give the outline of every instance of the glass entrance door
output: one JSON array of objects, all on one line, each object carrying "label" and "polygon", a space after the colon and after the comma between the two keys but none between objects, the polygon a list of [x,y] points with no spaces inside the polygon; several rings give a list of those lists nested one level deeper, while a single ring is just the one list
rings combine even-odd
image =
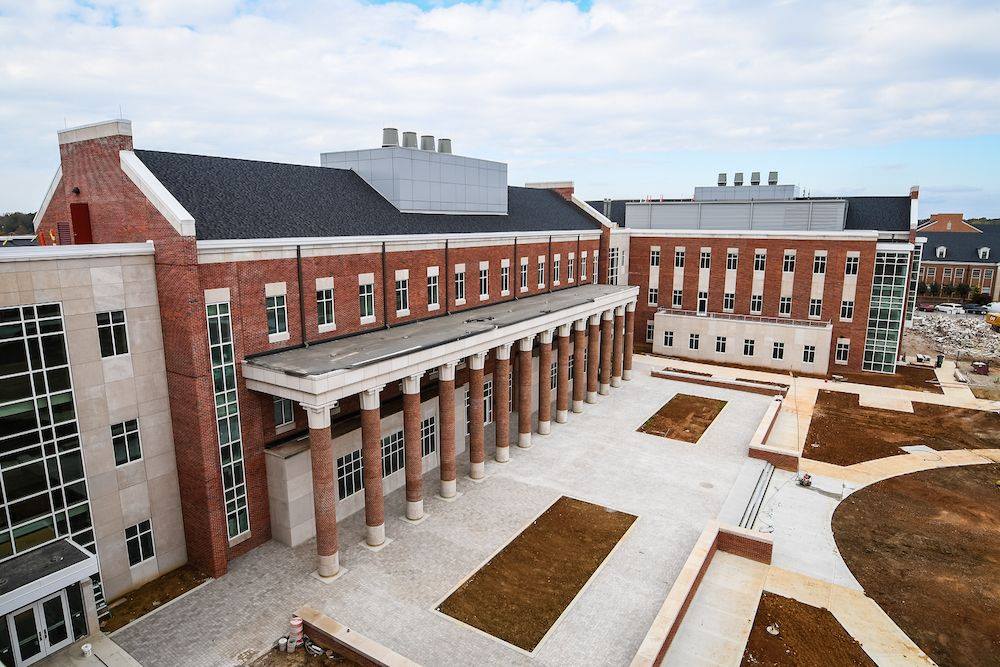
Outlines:
[{"label": "glass entrance door", "polygon": [[15,664],[19,666],[29,665],[46,656],[70,644],[73,640],[69,622],[69,607],[65,591],[60,591],[7,616],[8,628],[13,645]]}]

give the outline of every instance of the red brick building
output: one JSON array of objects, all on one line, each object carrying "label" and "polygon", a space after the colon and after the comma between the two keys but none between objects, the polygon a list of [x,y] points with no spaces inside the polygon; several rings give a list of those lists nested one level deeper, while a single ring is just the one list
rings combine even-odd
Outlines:
[{"label": "red brick building", "polygon": [[928,286],[935,284],[944,288],[966,285],[990,296],[991,301],[1000,301],[1000,228],[994,225],[974,225],[965,221],[962,214],[932,214],[929,220],[918,228],[917,232],[923,240],[919,281]]}]

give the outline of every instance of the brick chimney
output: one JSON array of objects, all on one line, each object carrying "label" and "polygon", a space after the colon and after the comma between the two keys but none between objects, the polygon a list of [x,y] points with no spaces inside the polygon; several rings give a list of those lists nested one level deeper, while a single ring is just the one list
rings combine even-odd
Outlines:
[{"label": "brick chimney", "polygon": [[574,181],[555,181],[553,182],[546,182],[526,183],[525,187],[529,188],[544,189],[549,189],[553,190],[567,200],[571,200],[574,193]]}]

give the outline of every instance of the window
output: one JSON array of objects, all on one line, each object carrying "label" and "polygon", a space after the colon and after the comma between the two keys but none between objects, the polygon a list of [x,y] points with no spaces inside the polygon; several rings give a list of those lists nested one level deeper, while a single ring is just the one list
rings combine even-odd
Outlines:
[{"label": "window", "polygon": [[381,441],[382,475],[384,478],[404,468],[405,455],[404,454],[404,440],[403,431],[400,430],[383,437]]},{"label": "window", "polygon": [[484,424],[489,424],[493,422],[493,381],[491,377],[484,380],[484,408],[483,412],[484,416]]},{"label": "window", "polygon": [[574,282],[575,278],[575,258],[572,254],[568,257],[567,272],[567,282]]},{"label": "window", "polygon": [[779,316],[789,316],[791,312],[791,297],[780,297],[779,304]]},{"label": "window", "polygon": [[294,423],[294,417],[293,404],[290,399],[275,396],[273,399],[274,423],[275,427],[279,428],[288,424]]},{"label": "window", "polygon": [[685,249],[677,249],[675,251],[674,264],[675,268],[683,268],[685,264]]},{"label": "window", "polygon": [[699,350],[699,334],[693,333],[689,335],[689,349],[695,350]]},{"label": "window", "polygon": [[545,261],[544,257],[539,257],[537,261],[536,271],[537,281],[537,286],[540,290],[545,287]]},{"label": "window", "polygon": [[777,360],[782,360],[784,355],[784,342],[774,342],[772,350],[772,359]]},{"label": "window", "polygon": [[952,274],[952,270],[950,267],[947,267],[943,268],[943,279],[947,279],[951,278]]},{"label": "window", "polygon": [[439,305],[439,277],[436,272],[432,275],[428,273],[427,280],[427,301],[429,309],[436,309]]},{"label": "window", "polygon": [[96,314],[101,352],[101,357],[109,357],[128,353],[128,344],[126,323],[124,311],[109,311]]},{"label": "window", "polygon": [[609,252],[608,284],[616,285],[618,282],[620,263],[621,250],[618,248],[611,248]]},{"label": "window", "polygon": [[648,290],[648,296],[647,300],[649,305],[658,305],[658,288],[650,287]]},{"label": "window", "polygon": [[762,312],[762,298],[763,298],[761,294],[755,294],[751,296],[750,309],[751,313],[755,313],[758,314]]},{"label": "window", "polygon": [[846,364],[849,358],[850,346],[850,342],[836,342],[835,359],[836,363],[841,363]]},{"label": "window", "polygon": [[285,295],[276,295],[266,297],[266,306],[269,335],[273,335],[287,333],[287,313],[285,299]]},{"label": "window", "polygon": [[153,535],[151,525],[151,521],[147,519],[125,529],[126,544],[130,567],[138,564],[151,558],[155,555]]},{"label": "window", "polygon": [[501,266],[501,294],[504,295],[509,294],[510,284],[509,270],[510,266],[505,264]]},{"label": "window", "polygon": [[936,267],[928,267],[927,270],[927,278],[930,279],[934,279],[936,275]]},{"label": "window", "polygon": [[489,298],[489,271],[488,267],[480,267],[479,274],[479,290],[480,300]]},{"label": "window", "polygon": [[592,282],[596,284],[598,282],[599,262],[599,251],[595,250],[593,257],[593,275]]},{"label": "window", "polygon": [[111,426],[112,441],[116,467],[134,461],[141,459],[141,448],[139,431],[137,418]]},{"label": "window", "polygon": [[766,252],[762,251],[756,251],[754,257],[754,271],[762,272],[765,270],[766,256]]},{"label": "window", "polygon": [[754,356],[755,350],[755,339],[744,339],[743,354],[745,356]]},{"label": "window", "polygon": [[708,291],[699,291],[697,297],[697,312],[702,313],[706,313],[708,309]]},{"label": "window", "polygon": [[663,345],[666,347],[673,347],[674,341],[674,331],[664,331],[663,338]]},{"label": "window", "polygon": [[654,322],[647,322],[646,329],[646,342],[653,342],[654,336]]},{"label": "window", "polygon": [[809,318],[820,318],[822,311],[822,299],[810,299],[809,308]]},{"label": "window", "polygon": [[513,386],[513,373],[508,373],[508,405],[507,409],[509,413],[513,411],[513,401],[514,397]]},{"label": "window", "polygon": [[553,257],[553,280],[554,284],[559,284],[561,280],[561,268],[560,266],[561,262],[560,257],[557,255]]},{"label": "window", "polygon": [[525,292],[528,288],[528,269],[527,258],[522,258],[520,269],[520,290]]},{"label": "window", "polygon": [[841,305],[840,316],[840,320],[850,320],[853,318],[854,302],[853,300],[844,300]]},{"label": "window", "polygon": [[960,267],[955,269],[955,278],[958,279],[963,279],[964,277],[965,271],[964,267]]},{"label": "window", "polygon": [[794,272],[795,266],[795,254],[791,252],[786,251],[783,258],[783,272],[790,273]]},{"label": "window", "polygon": [[847,256],[845,264],[845,275],[857,275],[859,270],[859,256]]},{"label": "window", "polygon": [[683,295],[682,290],[673,290],[672,295],[672,307],[677,308],[682,308],[682,297]]},{"label": "window", "polygon": [[803,355],[802,359],[804,363],[812,364],[815,360],[815,346],[811,345],[805,345],[803,348]]},{"label": "window", "polygon": [[724,293],[723,310],[731,312],[734,310],[735,302],[735,293]]},{"label": "window", "polygon": [[363,489],[363,465],[362,452],[359,448],[337,459],[338,489],[338,496],[341,501]]},{"label": "window", "polygon": [[726,353],[727,338],[724,336],[716,336],[716,353]]},{"label": "window", "polygon": [[587,278],[587,271],[588,267],[587,260],[588,254],[586,250],[581,253],[580,266],[580,273],[579,278],[581,282],[586,282]]},{"label": "window", "polygon": [[374,285],[370,283],[365,284],[359,284],[359,315],[362,320],[369,318],[373,321],[375,316],[374,299]]},{"label": "window", "polygon": [[455,296],[456,304],[460,302],[464,303],[465,299],[465,271],[463,269],[456,271],[454,279],[455,281]]},{"label": "window", "polygon": [[738,252],[734,251],[729,251],[727,254],[727,270],[731,270],[736,271],[738,264]]},{"label": "window", "polygon": [[553,361],[550,365],[549,371],[550,389],[556,389],[557,385],[558,377],[558,370],[557,361]]},{"label": "window", "polygon": [[433,415],[421,421],[420,434],[421,448],[422,456],[425,457],[436,451],[437,442],[436,419]]},{"label": "window", "polygon": [[711,265],[711,250],[702,250],[700,254],[700,263],[699,265],[701,269],[710,269]]},{"label": "window", "polygon": [[395,280],[395,301],[397,314],[405,313],[409,313],[408,290],[408,278],[403,278]]},{"label": "window", "polygon": [[334,291],[332,287],[330,288],[316,290],[317,314],[317,323],[320,328],[335,328],[334,309]]},{"label": "window", "polygon": [[907,283],[909,279],[911,252],[876,250],[873,271],[870,306],[869,304],[862,367],[866,370],[890,373],[895,371],[897,350],[903,322]]},{"label": "window", "polygon": [[971,278],[974,279],[979,279],[981,275],[981,270],[979,269],[975,268],[971,270]]},{"label": "window", "polygon": [[650,253],[650,267],[660,267],[660,252],[659,248],[651,248]]},{"label": "window", "polygon": [[827,259],[826,255],[815,255],[814,257],[813,274],[825,274],[826,272]]}]

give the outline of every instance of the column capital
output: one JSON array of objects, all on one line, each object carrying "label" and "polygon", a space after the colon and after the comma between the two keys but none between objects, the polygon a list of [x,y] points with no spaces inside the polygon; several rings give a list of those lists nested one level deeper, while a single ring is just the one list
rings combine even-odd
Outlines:
[{"label": "column capital", "polygon": [[547,329],[539,333],[540,339],[540,343],[544,345],[551,345],[553,336],[553,332],[551,329]]},{"label": "column capital", "polygon": [[520,339],[518,342],[519,346],[519,350],[523,352],[530,352],[532,349],[534,336],[530,336]]},{"label": "column capital", "polygon": [[500,345],[495,348],[495,355],[496,359],[505,360],[509,360],[512,346],[512,343],[505,343]]},{"label": "column capital", "polygon": [[585,331],[587,324],[587,318],[584,319],[576,320],[573,326],[575,331]]},{"label": "column capital", "polygon": [[447,362],[441,364],[438,369],[439,373],[439,380],[444,381],[455,381],[455,376],[456,362],[453,361]]},{"label": "column capital", "polygon": [[634,312],[636,308],[636,301],[631,301],[626,304],[626,311],[629,312]]},{"label": "column capital", "polygon": [[599,326],[601,317],[600,313],[592,315],[588,318],[588,324],[591,326]]},{"label": "column capital", "polygon": [[471,370],[483,370],[485,363],[486,352],[477,352],[468,357],[469,366]]},{"label": "column capital", "polygon": [[614,313],[613,309],[605,311],[601,314],[601,319],[605,321],[611,321],[614,317]]},{"label": "column capital", "polygon": [[402,379],[402,389],[404,394],[420,394],[420,383],[423,373],[415,373]]},{"label": "column capital", "polygon": [[379,386],[367,389],[360,392],[361,409],[368,410],[378,409],[380,406],[380,393],[384,385]]},{"label": "column capital", "polygon": [[558,327],[557,332],[557,337],[569,337],[571,330],[572,326],[571,322]]},{"label": "column capital", "polygon": [[308,425],[310,429],[319,429],[330,428],[331,422],[330,411],[338,404],[335,402],[332,404],[321,406],[316,406],[301,404],[300,405],[306,412],[308,420]]},{"label": "column capital", "polygon": [[614,309],[614,315],[617,317],[623,317],[625,313],[625,306],[619,306]]}]

